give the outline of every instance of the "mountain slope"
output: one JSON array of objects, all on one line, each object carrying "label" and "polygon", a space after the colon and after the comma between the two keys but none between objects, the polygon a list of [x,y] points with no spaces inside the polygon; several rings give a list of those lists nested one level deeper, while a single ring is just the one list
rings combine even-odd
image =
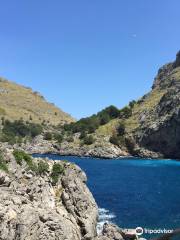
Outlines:
[{"label": "mountain slope", "polygon": [[[178,52],[175,62],[164,65],[158,72],[157,76],[154,81],[152,88],[152,90],[138,101],[137,101],[132,110],[132,116],[124,120],[125,128],[125,138],[132,138],[134,142],[133,154],[140,155],[144,156],[149,155],[150,157],[158,155],[159,156],[174,158],[180,158],[180,52]],[[109,132],[110,133],[117,128],[116,127],[119,121],[117,118],[114,122],[110,122],[106,126],[102,126],[97,132],[102,132],[102,130],[110,129]]]},{"label": "mountain slope", "polygon": [[34,92],[29,88],[24,87],[17,84],[13,82],[8,81],[0,77],[0,116],[10,120],[17,120],[21,118],[25,120],[32,121],[36,123],[43,123],[41,122],[49,123],[53,125],[62,124],[68,122],[72,122],[73,118],[52,104],[48,103],[38,92]]},{"label": "mountain slope", "polygon": [[[104,124],[100,124],[101,118],[97,118],[103,113],[107,113],[106,109],[97,114],[85,119],[83,119],[74,124],[70,124],[70,131],[76,132],[73,136],[74,140],[67,144],[66,137],[59,151],[64,154],[69,153],[67,154],[91,155],[101,157],[114,157],[132,155],[147,157],[152,157],[156,158],[160,157],[169,158],[180,158],[180,52],[178,52],[176,59],[174,62],[165,65],[159,70],[152,87],[151,91],[140,99],[131,103],[123,109],[119,110],[119,115]],[[92,122],[97,125],[91,133]],[[90,143],[86,143],[89,136],[91,136]],[[84,130],[86,133],[86,137],[82,139]],[[119,133],[119,128],[121,125],[121,130]],[[92,142],[92,136],[94,140]]]}]

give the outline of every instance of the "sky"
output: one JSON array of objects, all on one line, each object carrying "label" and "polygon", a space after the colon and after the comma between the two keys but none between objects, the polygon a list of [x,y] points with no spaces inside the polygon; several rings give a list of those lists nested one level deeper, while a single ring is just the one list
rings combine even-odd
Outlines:
[{"label": "sky", "polygon": [[180,0],[37,0],[0,0],[1,8],[0,35],[0,76],[29,87],[43,94],[48,101],[53,103],[77,119],[91,115],[110,105],[114,105],[120,108],[126,105],[129,101],[139,98],[150,90],[155,76],[162,65],[175,59],[175,55],[180,48],[180,16],[179,12],[180,6]]}]

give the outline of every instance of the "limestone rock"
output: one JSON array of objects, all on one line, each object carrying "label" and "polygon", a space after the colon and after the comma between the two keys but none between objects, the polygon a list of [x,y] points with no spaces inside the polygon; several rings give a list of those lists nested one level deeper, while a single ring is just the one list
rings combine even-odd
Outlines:
[{"label": "limestone rock", "polygon": [[[86,175],[80,168],[73,164],[59,161],[58,162],[64,169],[64,173],[59,178],[59,180],[56,185],[52,185],[51,172],[50,171],[43,175],[38,175],[38,174],[28,170],[25,165],[19,166],[10,152],[8,158],[11,159],[8,164],[9,173],[6,173],[0,170],[0,240],[12,240],[16,239],[23,240],[78,240],[94,239],[96,236],[97,212],[97,206],[93,197],[86,185]],[[47,161],[50,169],[52,169],[53,161],[41,159],[43,161]],[[40,159],[34,159],[35,162],[39,161]],[[14,171],[11,171],[13,166]]]}]

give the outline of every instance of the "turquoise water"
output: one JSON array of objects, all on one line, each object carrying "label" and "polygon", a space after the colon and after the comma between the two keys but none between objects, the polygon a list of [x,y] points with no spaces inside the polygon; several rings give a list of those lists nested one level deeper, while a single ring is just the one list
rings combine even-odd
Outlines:
[{"label": "turquoise water", "polygon": [[[153,229],[174,229],[180,226],[180,162],[173,160],[157,160],[135,159],[113,159],[113,160],[89,158],[84,158],[68,156],[64,156],[50,155],[49,153],[48,157],[54,159],[65,159],[69,161],[74,162],[80,166],[86,173],[88,177],[88,185],[100,209],[100,223],[107,221],[113,222],[123,228],[134,228],[139,227]],[[155,236],[152,234],[151,238]]]}]

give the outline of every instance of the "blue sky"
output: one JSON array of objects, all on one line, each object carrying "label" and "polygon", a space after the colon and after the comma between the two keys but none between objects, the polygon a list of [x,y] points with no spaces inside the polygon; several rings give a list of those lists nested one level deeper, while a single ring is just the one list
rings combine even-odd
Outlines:
[{"label": "blue sky", "polygon": [[21,84],[29,86],[43,94],[49,102],[53,102],[65,111],[78,118],[90,115],[109,105],[113,104],[120,108],[127,104],[130,100],[138,98],[150,90],[154,78],[159,67],[163,64],[173,60],[176,53],[180,48],[180,16],[179,12],[180,6],[180,0],[80,0],[33,0],[29,1],[19,0],[7,0],[1,2],[0,41],[0,75]]}]

